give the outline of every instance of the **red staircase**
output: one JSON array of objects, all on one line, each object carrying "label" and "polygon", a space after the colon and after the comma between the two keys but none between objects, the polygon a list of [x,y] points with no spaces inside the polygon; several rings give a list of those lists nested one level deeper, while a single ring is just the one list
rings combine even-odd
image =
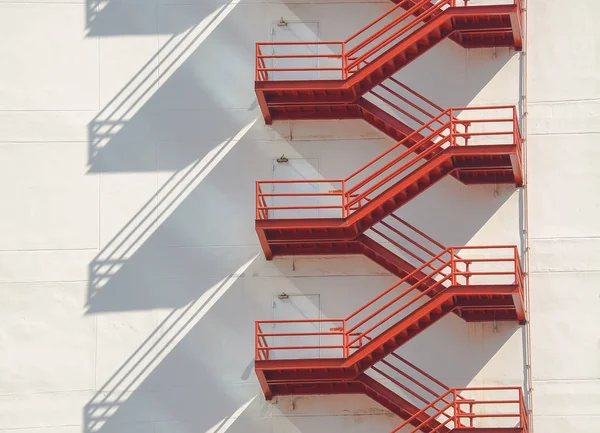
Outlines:
[{"label": "red staircase", "polygon": [[[517,246],[445,247],[394,213],[398,209],[448,175],[465,184],[522,184],[522,141],[515,106],[450,108],[445,110],[393,77],[395,73],[447,37],[466,48],[506,46],[521,50],[521,0],[504,5],[471,5],[468,0],[398,0],[388,12],[344,41],[256,44],[256,93],[267,124],[274,119],[362,119],[398,142],[344,179],[269,180],[256,182],[256,230],[267,259],[282,255],[363,254],[401,279],[345,318],[256,321],[255,371],[266,397],[290,394],[365,394],[405,420],[393,432],[529,433],[529,416],[520,387],[472,388],[450,388],[395,353],[398,348],[451,313],[469,322],[512,321],[522,324],[528,319],[523,275]],[[319,75],[308,80],[287,79],[304,72]],[[302,61],[318,58],[319,67],[303,67]],[[315,49],[299,55],[297,48],[305,46]],[[293,46],[294,54],[284,52]]]},{"label": "red staircase", "polygon": [[[385,366],[416,383],[420,383],[405,369],[398,368],[385,358],[402,359],[394,353],[397,349],[451,312],[471,321],[510,320],[522,323],[526,320],[526,311],[523,276],[516,247],[495,246],[489,247],[454,247],[445,249],[392,286],[345,318],[263,321],[256,322],[256,337],[255,370],[266,396],[308,393],[366,393],[422,431],[439,427],[431,423],[449,408],[446,406],[440,414],[423,416],[438,403],[442,402],[435,391],[429,399],[418,394],[422,407],[386,387],[368,375],[369,370],[385,376],[405,391],[407,387],[380,369]],[[519,408],[518,412],[499,415],[499,418],[514,416],[524,425],[526,414]],[[457,411],[463,409],[454,389],[450,407]],[[319,344],[302,344],[305,338],[319,336]],[[448,423],[460,423],[457,412],[448,417]],[[485,405],[495,403],[493,399],[472,404]],[[475,419],[475,415],[471,409],[464,418]],[[277,331],[274,326],[283,327],[285,331]],[[294,331],[294,327],[302,327],[301,331]],[[414,370],[418,369],[405,361]]]},{"label": "red staircase", "polygon": [[[463,0],[442,0],[434,4],[429,0],[404,0],[374,21],[344,41],[296,42],[261,42],[256,44],[256,65],[255,90],[265,121],[269,124],[275,119],[303,119],[356,118],[361,110],[359,100],[365,94],[446,38],[450,37],[467,48],[508,46],[520,50],[522,45],[521,24],[522,9],[521,0],[516,0],[504,5],[471,6]],[[318,79],[293,80],[299,73],[318,74]],[[297,47],[304,47],[308,52],[296,53]],[[323,66],[310,66],[316,58]]]},{"label": "red staircase", "polygon": [[[267,259],[279,255],[364,253],[364,243],[358,242],[361,234],[446,176],[451,174],[465,184],[509,183],[518,185],[522,184],[521,159],[521,140],[515,107],[469,107],[446,110],[368,163],[344,179],[319,179],[292,181],[256,181],[256,230]],[[303,204],[306,198],[319,198],[319,204]],[[306,192],[293,192],[308,184],[313,188]],[[416,143],[410,140],[416,136],[422,136]],[[266,192],[270,189],[283,192]]]}]

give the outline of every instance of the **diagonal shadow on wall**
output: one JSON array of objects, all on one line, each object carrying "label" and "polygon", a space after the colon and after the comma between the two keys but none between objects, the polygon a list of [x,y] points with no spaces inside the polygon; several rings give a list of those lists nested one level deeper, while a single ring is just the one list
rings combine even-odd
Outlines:
[{"label": "diagonal shadow on wall", "polygon": [[[254,102],[251,81],[236,63],[253,64],[252,44],[238,52],[236,47],[261,38],[244,26],[243,14],[226,4],[177,22],[157,53],[90,124],[90,172],[105,174],[136,171],[169,172],[157,191],[90,264],[90,286],[87,313],[175,308],[160,321],[158,327],[102,387],[84,408],[86,431],[121,432],[127,423],[154,422],[154,431],[213,431],[221,433],[228,429],[267,431],[269,427],[257,421],[231,422],[245,413],[263,411],[262,398],[255,398],[259,390],[253,375],[245,375],[253,352],[252,320],[269,315],[269,293],[246,289],[242,274],[249,272],[258,247],[252,228],[253,182],[258,176],[248,164],[262,149],[244,143],[243,136],[251,131],[258,112],[241,107],[231,112],[206,110],[248,94],[247,108]],[[96,16],[92,35],[129,34],[123,30],[101,31],[112,23],[108,18],[119,10],[109,2],[103,17]],[[474,224],[454,238],[469,239],[495,211],[492,204],[479,212]],[[474,360],[456,381],[459,386],[480,369],[485,357]],[[478,92],[476,81],[472,92],[454,88],[453,93],[463,98],[452,105],[466,105]],[[217,74],[225,75],[232,87],[217,92],[211,85]],[[241,248],[195,248],[218,238],[221,244],[249,245]],[[225,384],[246,379],[250,381],[231,392]],[[487,347],[489,356],[502,345],[502,338]],[[437,205],[453,205],[440,190]],[[233,55],[215,47],[224,44],[234,50]],[[263,159],[269,161],[276,146],[267,150]],[[508,194],[501,193],[495,209]],[[482,193],[492,193],[493,187],[484,187]],[[461,187],[447,186],[458,194]],[[204,221],[220,221],[212,227]],[[229,182],[234,172],[238,183]],[[238,356],[247,353],[248,359]]]}]

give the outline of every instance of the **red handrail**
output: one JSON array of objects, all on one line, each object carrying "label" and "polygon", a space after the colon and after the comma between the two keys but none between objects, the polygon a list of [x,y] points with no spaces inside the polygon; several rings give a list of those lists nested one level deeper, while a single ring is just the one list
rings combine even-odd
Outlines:
[{"label": "red handrail", "polygon": [[[438,396],[440,395],[428,387],[411,375],[402,370],[385,359],[379,361],[385,365],[396,373],[403,377],[434,398],[440,397]],[[388,356],[400,361],[414,371],[441,388],[442,388],[442,392],[451,390],[448,386],[408,361],[404,358],[394,352],[393,352]],[[393,383],[398,386],[406,392],[412,395],[420,401],[426,404],[431,403],[427,399],[381,370],[374,366],[370,368],[385,377]],[[465,402],[467,400],[463,397],[459,395],[457,397]],[[448,404],[448,400],[442,399],[444,403]],[[373,340],[367,336],[366,339],[369,341]],[[434,405],[437,410],[438,408]]]},{"label": "red handrail", "polygon": [[[349,356],[352,349],[364,348],[374,338],[368,334],[374,330],[384,325],[399,314],[425,296],[433,295],[430,303],[448,287],[444,283],[449,280],[452,285],[470,286],[469,278],[476,276],[513,276],[521,294],[523,290],[523,277],[519,263],[517,247],[509,245],[498,245],[496,246],[472,246],[448,247],[429,261],[417,268],[399,281],[344,318],[257,321],[256,347],[257,353],[262,352],[267,356],[272,351],[296,349],[298,350],[323,348],[343,350],[344,357]],[[281,336],[298,337],[310,335],[340,336],[343,341],[339,344],[331,344],[322,346],[316,345],[268,346],[263,338]],[[264,333],[259,325],[275,323],[338,323],[342,325],[329,331],[291,332],[293,331]],[[514,263],[511,271],[498,271],[494,270],[484,271],[457,270],[457,264],[466,263]],[[406,289],[361,319],[355,324],[350,326],[349,322],[399,286],[404,283],[413,280],[418,280]],[[473,250],[511,250],[510,257],[480,257],[464,259],[458,258],[455,251],[459,249],[464,251]],[[447,254],[451,257],[432,272],[424,275],[422,271],[430,264]],[[401,300],[428,280],[434,282],[425,290],[405,302]],[[362,326],[376,318],[377,322],[364,331],[357,331]],[[388,314],[384,312],[399,302],[403,303]],[[370,341],[365,344],[361,344],[363,337]],[[450,272],[446,274],[440,271],[448,268]],[[383,318],[377,319],[382,313],[386,314]]]},{"label": "red handrail", "polygon": [[[352,56],[367,45],[386,33],[386,32],[410,17],[413,13],[418,11],[423,6],[427,4],[431,4],[430,0],[422,0],[408,9],[398,17],[393,20],[382,28],[359,43],[352,49],[347,52],[348,56]],[[385,18],[392,12],[402,7],[407,2],[405,1],[400,3],[374,21],[346,40],[347,43],[354,39],[359,35],[370,29]],[[362,62],[363,58],[356,58],[353,63],[358,63]],[[414,18],[411,23],[418,20],[418,18]],[[446,3],[450,0],[442,0],[443,3]],[[402,31],[406,26],[401,29]]]},{"label": "red handrail", "polygon": [[[378,43],[378,44],[352,62],[347,65],[348,71],[351,71],[354,66],[359,65],[362,61],[366,61],[370,57],[385,47],[396,41],[419,24],[431,17],[436,12],[441,11],[441,7],[448,5],[452,0],[441,0],[394,33],[383,41]],[[423,0],[407,12],[403,18],[395,20],[393,25],[395,25],[401,22],[422,6],[426,4],[431,4],[430,0]],[[377,38],[391,28],[386,26],[386,29],[383,33],[379,32]],[[372,37],[367,39],[369,43],[376,39]],[[350,51],[348,55],[354,54],[357,51]],[[365,46],[364,43],[361,48]]]},{"label": "red handrail", "polygon": [[[452,389],[450,389],[416,413],[402,423],[395,429],[391,433],[397,432],[401,430],[408,425],[419,419],[420,416],[426,415],[426,411],[433,408],[435,404],[440,402],[449,396],[454,395],[455,391]],[[422,426],[427,424],[433,420],[442,413],[454,406],[454,398],[451,403],[450,403],[442,409],[434,416],[427,418],[427,420],[420,423],[418,428],[412,431],[416,431]],[[454,417],[450,417],[449,420],[450,420]],[[447,419],[446,423],[449,421]]]},{"label": "red handrail", "polygon": [[[428,21],[442,13],[444,7],[469,7],[468,0],[463,0],[462,5],[458,5],[456,0],[443,0],[433,3],[429,0],[417,0],[413,2],[402,0],[400,2],[373,21],[368,24],[345,40],[305,42],[257,42],[257,55],[255,79],[260,82],[269,80],[268,72],[329,71],[339,71],[342,79],[347,79],[350,74],[358,71],[363,63],[370,64],[366,60],[381,51],[392,43],[396,42],[417,26]],[[267,68],[263,60],[268,58],[274,59],[281,58],[329,58],[342,60],[340,66],[334,67],[309,67]],[[339,52],[335,53],[311,54],[279,54],[263,55],[260,46],[294,46],[292,45],[313,46],[326,45],[339,47]],[[385,18],[402,8],[404,12],[387,24],[383,24]],[[522,18],[522,0],[513,0],[513,4],[517,5],[519,22]],[[352,48],[348,48],[349,44],[364,34],[369,34]],[[401,27],[382,41],[376,41],[387,33],[393,30],[397,27]],[[359,56],[355,56],[359,51],[366,48],[372,43],[376,44]],[[373,32],[373,28],[380,25],[383,27]],[[403,22],[414,16],[407,24]]]},{"label": "red handrail", "polygon": [[[510,137],[508,145],[517,146],[517,154],[521,151],[521,140],[515,106],[485,106],[483,107],[471,107],[451,108],[444,111],[354,172],[344,179],[263,180],[257,181],[257,219],[268,219],[268,210],[321,209],[339,210],[343,219],[364,206],[367,201],[374,198],[369,196],[392,182],[399,183],[401,174],[409,175],[419,161],[433,157],[447,147],[456,146],[473,146],[472,140],[482,137]],[[282,184],[284,183],[296,184],[307,183],[321,183],[340,184],[342,188],[336,189],[330,188],[329,192],[305,193],[300,192],[282,193],[264,193],[260,187],[264,184]],[[335,205],[269,206],[264,199],[270,197],[285,197],[329,196],[340,196],[340,203]],[[510,117],[479,118],[471,116],[465,119],[456,117],[456,113],[483,112],[511,110]],[[421,138],[408,149],[399,154],[377,169],[373,167],[408,141],[417,136]],[[489,130],[459,132],[458,127],[474,126],[481,125],[490,125]],[[430,134],[423,137],[420,133],[432,125],[438,123],[442,118],[446,121]],[[406,162],[406,160],[415,150],[420,149],[419,153]],[[356,179],[364,172],[364,178],[360,180]],[[501,125],[490,131],[493,124]],[[510,123],[510,128],[501,126]],[[440,135],[444,138],[438,139]]]},{"label": "red handrail", "polygon": [[[269,79],[268,72],[273,71],[287,72],[308,71],[340,71],[342,79],[346,79],[351,72],[355,72],[365,60],[377,53],[393,42],[405,35],[419,24],[427,21],[441,12],[445,6],[456,7],[456,0],[442,0],[434,4],[429,0],[416,1],[413,5],[407,0],[401,0],[399,3],[346,39],[334,41],[296,42],[257,42],[256,58],[256,81],[265,81]],[[263,60],[269,58],[271,59],[284,58],[326,58],[341,59],[341,67],[321,67],[267,68]],[[340,53],[306,54],[274,54],[266,55],[260,50],[260,46],[292,46],[294,45],[311,46],[326,45],[340,47]],[[382,41],[378,42],[366,52],[357,57],[355,54],[398,26],[401,27]],[[372,32],[373,28],[379,25],[389,16],[399,9],[405,10],[400,15],[374,32]],[[348,49],[349,44],[364,34],[368,34],[353,47]],[[414,16],[407,24],[403,22]],[[469,6],[465,2],[464,6]]]},{"label": "red handrail", "polygon": [[[519,420],[518,425],[525,433],[529,433],[529,419],[521,387],[470,387],[466,388],[451,388],[420,410],[407,419],[390,433],[396,433],[410,424],[417,426],[409,433],[416,433],[439,417],[444,415],[448,419],[429,431],[437,431],[444,426],[452,422],[454,428],[465,426],[462,422],[463,417],[469,419],[469,427],[474,427],[474,420],[480,418],[514,418]],[[470,392],[477,391],[484,392],[487,394],[494,392],[517,392],[517,399],[487,399],[479,400],[469,399],[461,401],[459,395],[460,391],[466,391]],[[478,405],[496,405],[496,407],[510,405],[518,405],[518,413],[510,412],[497,412],[475,413],[472,408]],[[448,404],[432,415],[428,415],[427,411],[436,408],[436,404],[443,402],[450,400]],[[468,404],[470,408],[470,412],[465,412],[459,409],[462,404]],[[447,413],[451,409],[451,414]]]}]

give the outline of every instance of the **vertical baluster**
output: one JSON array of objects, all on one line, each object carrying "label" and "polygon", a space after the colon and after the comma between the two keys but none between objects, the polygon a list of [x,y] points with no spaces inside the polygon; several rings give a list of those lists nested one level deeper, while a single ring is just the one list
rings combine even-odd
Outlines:
[{"label": "vertical baluster", "polygon": [[348,199],[346,197],[346,181],[342,180],[341,196],[342,202],[342,218],[346,218],[349,214],[349,210],[347,208]]},{"label": "vertical baluster", "polygon": [[347,327],[346,320],[344,320],[343,323],[343,354],[346,359],[349,355],[348,338],[347,331],[346,333]]},{"label": "vertical baluster", "polygon": [[259,343],[258,338],[258,322],[255,322],[255,358],[256,360],[260,359],[259,356],[259,351],[258,347]]},{"label": "vertical baluster", "polygon": [[470,427],[474,427],[474,412],[473,414],[474,407],[473,403],[470,403],[469,406],[469,416],[470,414],[469,421],[469,425]]},{"label": "vertical baluster", "polygon": [[342,42],[342,79],[344,80],[348,78],[348,73],[347,69],[348,61],[346,53],[346,41]]},{"label": "vertical baluster", "polygon": [[466,284],[468,287],[471,274],[470,276],[470,266],[471,262],[470,261],[466,261],[468,262],[465,262],[466,268],[466,274],[465,278],[466,280]]},{"label": "vertical baluster", "polygon": [[454,247],[450,247],[451,263],[451,281],[453,286],[457,284],[456,271],[456,265],[455,258]]},{"label": "vertical baluster", "polygon": [[453,414],[455,419],[454,422],[454,428],[460,427],[461,423],[460,415],[459,414],[459,406],[457,402],[457,393],[456,389],[452,389],[452,394],[453,402],[452,400],[453,408]]},{"label": "vertical baluster", "polygon": [[453,146],[454,144],[455,137],[454,136],[454,121],[453,110],[451,107],[449,111],[450,119],[450,129],[449,133],[450,137],[450,146]]},{"label": "vertical baluster", "polygon": [[259,214],[259,202],[260,204],[259,198],[259,194],[260,186],[259,188],[259,183],[257,180],[256,185],[256,213],[255,217],[256,219],[260,219]]},{"label": "vertical baluster", "polygon": [[258,81],[259,81],[259,69],[258,71],[259,65],[259,45],[257,42],[255,45],[255,80]]}]

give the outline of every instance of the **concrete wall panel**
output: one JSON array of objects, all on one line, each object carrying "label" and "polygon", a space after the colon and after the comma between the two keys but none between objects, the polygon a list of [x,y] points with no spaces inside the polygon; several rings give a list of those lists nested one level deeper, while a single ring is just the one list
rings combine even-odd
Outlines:
[{"label": "concrete wall panel", "polygon": [[[9,110],[93,110],[98,108],[99,89],[98,84],[98,40],[83,38],[84,18],[81,4],[71,4],[52,3],[52,4],[0,4],[0,40],[2,41],[3,67],[0,73],[0,109]],[[51,15],[55,19],[48,19]]]},{"label": "concrete wall panel", "polygon": [[0,222],[0,248],[4,250],[61,249],[71,249],[98,248],[98,228],[99,184],[97,176],[86,176],[87,147],[85,143],[73,142],[65,143],[17,143],[0,145],[0,169],[10,182],[3,182],[0,186],[0,193],[4,198],[1,205],[2,218]]}]

